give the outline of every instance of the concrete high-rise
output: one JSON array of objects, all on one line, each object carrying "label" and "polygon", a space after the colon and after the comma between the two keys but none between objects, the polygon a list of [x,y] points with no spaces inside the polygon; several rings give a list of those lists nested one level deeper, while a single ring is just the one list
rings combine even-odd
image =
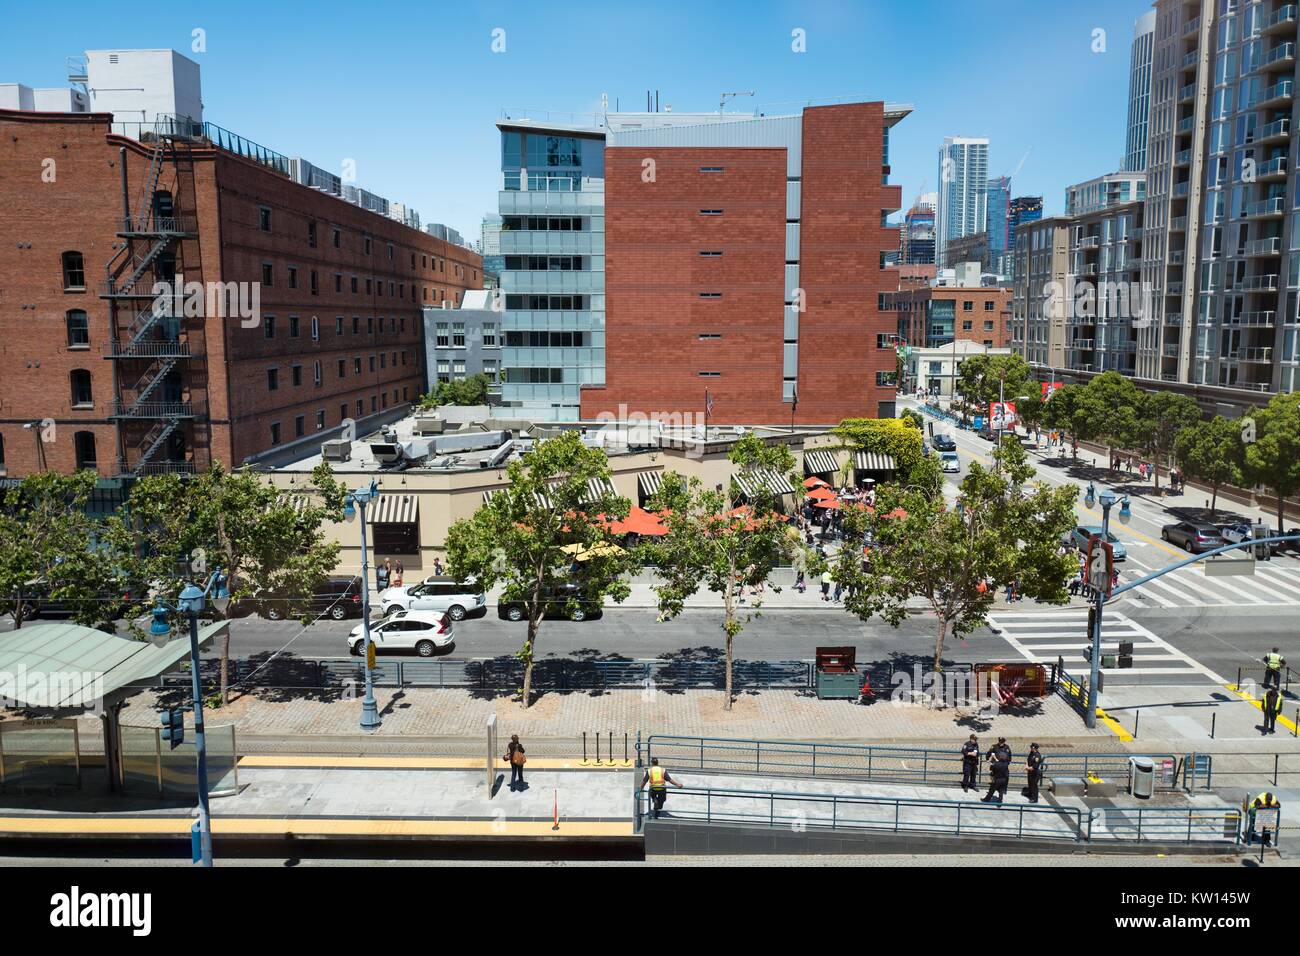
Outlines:
[{"label": "concrete high-rise", "polygon": [[939,183],[936,222],[937,259],[940,267],[949,266],[945,254],[946,244],[953,239],[987,230],[988,139],[982,138],[947,137],[939,149]]}]

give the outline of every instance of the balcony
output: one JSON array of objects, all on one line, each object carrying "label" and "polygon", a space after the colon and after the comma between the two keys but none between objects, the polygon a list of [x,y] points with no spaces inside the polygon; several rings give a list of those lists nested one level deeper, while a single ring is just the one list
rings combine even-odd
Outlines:
[{"label": "balcony", "polygon": [[1294,82],[1292,79],[1284,79],[1263,91],[1254,106],[1260,107],[1281,106],[1292,99]]},{"label": "balcony", "polygon": [[1201,22],[1200,17],[1195,17],[1188,21],[1184,26],[1182,36],[1186,37],[1199,30]]},{"label": "balcony", "polygon": [[1290,64],[1295,58],[1295,42],[1285,42],[1270,50],[1264,57],[1261,64],[1261,68],[1266,68],[1276,65]]},{"label": "balcony", "polygon": [[1256,166],[1255,174],[1256,180],[1263,181],[1286,178],[1287,172],[1287,162],[1285,156],[1278,156]]},{"label": "balcony", "polygon": [[499,191],[498,212],[502,215],[582,215],[603,214],[604,199],[603,180],[598,187],[588,186],[576,191],[529,190],[525,191],[505,190]]},{"label": "balcony", "polygon": [[1085,263],[1080,270],[1080,274],[1088,276],[1093,276],[1097,274],[1097,263]]},{"label": "balcony", "polygon": [[1180,343],[1163,344],[1161,351],[1162,356],[1167,357],[1178,357],[1180,350]]},{"label": "balcony", "polygon": [[1188,196],[1190,188],[1190,181],[1183,181],[1174,184],[1172,188],[1172,195],[1176,198],[1184,198]]},{"label": "balcony", "polygon": [[1192,100],[1194,98],[1196,90],[1196,83],[1192,82],[1182,87],[1179,92],[1178,99],[1179,104]]},{"label": "balcony", "polygon": [[1242,313],[1236,320],[1226,324],[1236,326],[1255,328],[1270,328],[1274,326],[1275,312],[1270,310],[1250,311]]},{"label": "balcony", "polygon": [[1284,213],[1284,201],[1282,197],[1275,197],[1246,205],[1244,211],[1246,219],[1281,217]]},{"label": "balcony", "polygon": [[1176,132],[1182,134],[1191,132],[1194,127],[1195,119],[1195,115],[1189,115],[1179,120],[1176,127]]},{"label": "balcony", "polygon": [[1171,219],[1169,223],[1169,228],[1171,232],[1185,232],[1187,224],[1187,216],[1179,216]]},{"label": "balcony", "polygon": [[1185,251],[1181,249],[1177,249],[1169,251],[1169,265],[1183,265],[1185,258]]},{"label": "balcony", "polygon": [[1079,243],[1079,248],[1084,249],[1094,249],[1099,247],[1100,243],[1100,236],[1096,235],[1083,236]]},{"label": "balcony", "polygon": [[1191,149],[1185,149],[1178,152],[1175,156],[1173,165],[1176,167],[1189,165],[1191,161]]},{"label": "balcony", "polygon": [[1273,347],[1254,347],[1252,348],[1240,348],[1228,357],[1244,362],[1257,363],[1271,363]]},{"label": "balcony", "polygon": [[1186,69],[1195,67],[1197,63],[1199,51],[1195,49],[1193,49],[1184,56],[1181,62],[1181,68]]},{"label": "balcony", "polygon": [[1268,237],[1247,242],[1244,252],[1245,256],[1249,257],[1270,256],[1280,254],[1280,237]]},{"label": "balcony", "polygon": [[187,402],[156,402],[126,403],[119,401],[113,401],[109,418],[148,419],[193,418],[194,412],[192,404]]},{"label": "balcony", "polygon": [[1090,351],[1094,350],[1095,344],[1095,339],[1076,339],[1066,344],[1068,349],[1080,351]]},{"label": "balcony", "polygon": [[501,255],[592,255],[603,256],[605,234],[601,232],[585,231],[572,232],[554,231],[505,230],[500,233]]},{"label": "balcony", "polygon": [[1297,19],[1297,5],[1289,4],[1278,9],[1265,21],[1263,29],[1264,34],[1283,33],[1294,29]]},{"label": "balcony", "polygon": [[1268,124],[1259,130],[1256,137],[1256,143],[1262,143],[1289,140],[1290,117],[1282,117]]},{"label": "balcony", "polygon": [[1183,292],[1183,281],[1172,281],[1167,283],[1165,294],[1171,296],[1181,296]]},{"label": "balcony", "polygon": [[145,359],[168,358],[184,358],[190,355],[188,343],[177,341],[151,341],[132,342],[127,341],[111,342],[102,347],[105,357],[111,359]]},{"label": "balcony", "polygon": [[1234,290],[1257,292],[1272,292],[1278,289],[1278,276],[1274,274],[1263,274],[1261,275],[1249,276],[1239,280],[1232,286]]},{"label": "balcony", "polygon": [[1183,323],[1183,315],[1179,312],[1167,312],[1164,316],[1164,325],[1170,325],[1181,326]]}]

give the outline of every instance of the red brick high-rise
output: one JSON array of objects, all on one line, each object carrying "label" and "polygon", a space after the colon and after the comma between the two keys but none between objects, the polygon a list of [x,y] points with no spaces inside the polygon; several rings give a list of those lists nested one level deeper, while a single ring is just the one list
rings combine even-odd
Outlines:
[{"label": "red brick high-rise", "polygon": [[704,414],[706,388],[712,404],[709,424],[786,424],[834,424],[847,417],[893,416],[895,394],[894,314],[881,310],[883,295],[897,291],[897,275],[883,266],[884,255],[898,250],[898,229],[885,224],[886,216],[900,207],[900,187],[888,185],[887,130],[908,111],[871,102],[808,108],[794,116],[729,119],[700,125],[610,133],[605,152],[605,385],[582,390],[582,418],[627,414]]},{"label": "red brick high-rise", "polygon": [[[0,111],[0,365],[0,471],[10,476],[87,467],[107,476],[202,468],[214,459],[229,465],[339,426],[345,418],[363,421],[414,401],[424,385],[422,309],[482,286],[481,256],[288,178],[284,158],[235,139],[218,146],[199,129],[175,137],[134,139],[111,134],[109,115]],[[260,314],[253,321],[213,316],[154,317],[151,289],[178,274],[188,283],[238,283],[260,291]]]}]

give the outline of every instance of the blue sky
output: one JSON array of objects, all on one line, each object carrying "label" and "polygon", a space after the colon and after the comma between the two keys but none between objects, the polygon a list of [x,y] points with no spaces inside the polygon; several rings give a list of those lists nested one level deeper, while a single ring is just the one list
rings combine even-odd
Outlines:
[{"label": "blue sky", "polygon": [[[104,4],[67,0],[56,23],[41,4],[10,4],[0,45],[0,82],[62,86],[64,59],[86,49],[171,47],[193,57],[202,67],[205,118],[288,155],[300,155],[337,173],[344,158],[356,159],[357,184],[417,209],[425,221],[444,221],[476,239],[483,214],[495,211],[499,146],[494,123],[503,108],[594,111],[603,92],[626,109],[643,108],[647,88],[678,111],[715,110],[722,91],[756,90],[756,98],[735,101],[742,107],[849,96],[912,104],[916,111],[893,130],[891,181],[903,186],[904,206],[936,186],[938,145],[945,135],[988,136],[991,174],[1014,173],[1013,194],[1042,194],[1048,215],[1062,210],[1064,185],[1117,169],[1123,152],[1129,52],[1134,20],[1150,6],[1139,0],[938,0],[751,2],[554,3],[484,2],[254,3],[230,0],[197,11],[184,4],[155,5],[145,16],[110,16]],[[207,51],[191,53],[193,29],[206,30]],[[791,51],[791,30],[806,31],[806,53]],[[492,30],[505,29],[505,53],[492,53]],[[1095,30],[1105,30],[1105,52],[1093,52]]]}]

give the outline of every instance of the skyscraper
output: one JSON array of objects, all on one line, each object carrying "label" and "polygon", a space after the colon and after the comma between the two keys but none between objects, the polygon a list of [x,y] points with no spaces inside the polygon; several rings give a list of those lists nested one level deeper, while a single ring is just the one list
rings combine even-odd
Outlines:
[{"label": "skyscraper", "polygon": [[926,203],[923,199],[910,209],[905,217],[901,235],[902,241],[901,260],[904,264],[915,265],[922,264],[931,265],[935,263],[935,208],[933,203]]},{"label": "skyscraper", "polygon": [[984,231],[987,227],[987,201],[988,139],[982,138],[946,137],[939,151],[939,182],[936,230],[937,256],[940,267],[948,266],[945,257],[945,247],[949,240]]},{"label": "skyscraper", "polygon": [[1144,170],[1147,162],[1148,121],[1150,110],[1151,79],[1156,13],[1154,9],[1146,13],[1135,22],[1135,34],[1131,49],[1125,156],[1123,170],[1131,172]]},{"label": "skyscraper", "polygon": [[1009,240],[1010,177],[1000,176],[988,180],[986,187],[988,250],[990,261],[994,262],[1011,247]]}]

